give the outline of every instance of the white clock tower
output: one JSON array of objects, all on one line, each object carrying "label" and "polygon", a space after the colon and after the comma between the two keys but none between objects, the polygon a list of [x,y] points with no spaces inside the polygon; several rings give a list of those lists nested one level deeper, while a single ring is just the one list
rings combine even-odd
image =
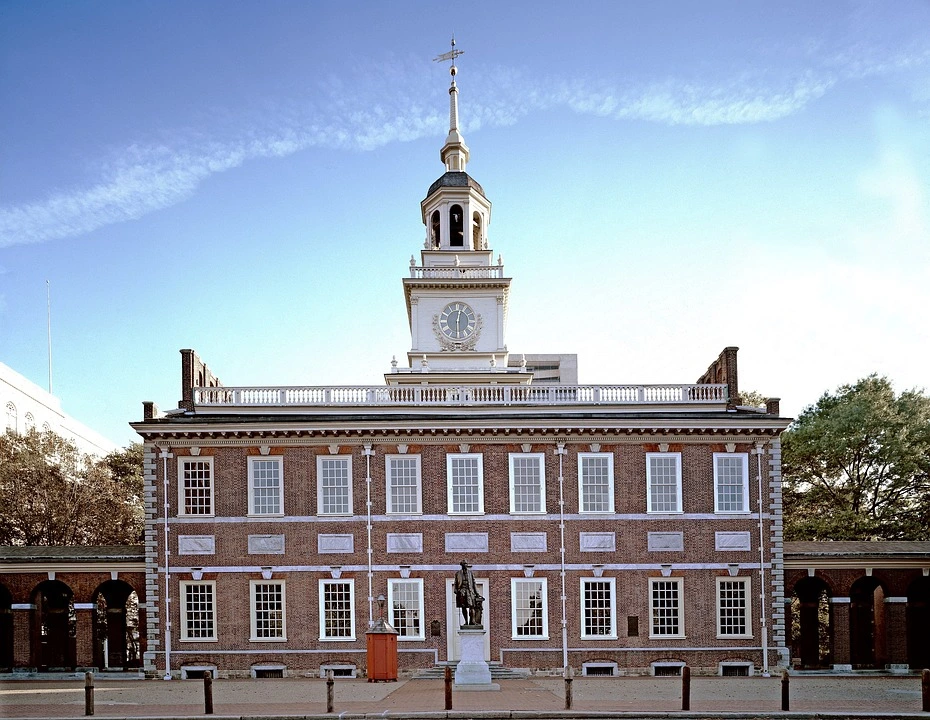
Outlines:
[{"label": "white clock tower", "polygon": [[445,173],[430,186],[420,208],[426,236],[419,263],[411,255],[409,276],[403,282],[412,341],[408,357],[408,368],[395,368],[385,377],[389,384],[414,383],[528,383],[533,375],[520,368],[509,368],[505,332],[511,279],[505,276],[500,256],[495,260],[488,244],[487,231],[490,222],[491,204],[480,185],[466,173],[469,150],[458,128],[458,95],[455,60],[460,55],[453,38],[451,51],[438,57],[438,61],[451,60],[450,109],[449,132],[440,153]]}]

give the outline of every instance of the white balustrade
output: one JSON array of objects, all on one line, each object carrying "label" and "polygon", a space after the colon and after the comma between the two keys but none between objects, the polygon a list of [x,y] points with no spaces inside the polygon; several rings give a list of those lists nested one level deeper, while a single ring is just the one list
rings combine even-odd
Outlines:
[{"label": "white balustrade", "polygon": [[472,385],[331,386],[327,387],[224,387],[194,388],[194,405],[201,407],[374,407],[397,406],[483,406],[539,405],[552,406],[663,404],[719,404],[727,401],[727,386],[723,384],[643,385],[566,385],[562,384],[510,385],[481,384]]},{"label": "white balustrade", "polygon": [[451,278],[472,279],[495,279],[504,277],[504,265],[486,266],[410,266],[410,277],[420,279],[447,279]]}]

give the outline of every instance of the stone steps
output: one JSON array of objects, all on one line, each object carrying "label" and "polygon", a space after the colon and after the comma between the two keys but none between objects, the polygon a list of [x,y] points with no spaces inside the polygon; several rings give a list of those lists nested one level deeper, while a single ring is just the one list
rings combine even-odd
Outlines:
[{"label": "stone steps", "polygon": [[[524,669],[518,669],[506,667],[499,663],[489,662],[488,664],[491,675],[493,681],[512,679],[523,679],[529,676],[529,671]],[[418,670],[412,679],[444,679],[444,675],[445,667],[452,667],[453,677],[457,662],[440,663],[429,668]]]}]

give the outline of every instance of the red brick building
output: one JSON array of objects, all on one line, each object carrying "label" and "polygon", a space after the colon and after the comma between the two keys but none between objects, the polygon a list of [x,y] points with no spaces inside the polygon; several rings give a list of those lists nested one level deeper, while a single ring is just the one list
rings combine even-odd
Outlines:
[{"label": "red brick building", "polygon": [[449,133],[440,154],[446,171],[429,188],[420,208],[427,234],[402,283],[412,338],[406,364],[394,362],[381,387],[225,387],[192,350],[182,350],[181,407],[164,415],[147,402],[143,421],[133,424],[146,447],[148,646],[144,667],[154,675],[216,666],[220,673],[316,673],[331,666],[349,673],[365,669],[365,631],[382,613],[398,631],[399,665],[406,672],[458,659],[458,620],[449,583],[462,560],[472,565],[484,600],[485,658],[508,667],[549,670],[571,665],[586,672],[675,672],[684,663],[705,672],[758,670],[787,661],[782,566],[779,435],[790,421],[779,416],[777,399],[760,409],[740,406],[736,348],[727,348],[696,381],[657,385],[579,385],[571,379],[572,356],[521,356],[508,352],[505,337],[511,280],[487,243],[492,204],[466,169],[469,151],[458,129],[458,93],[452,68]]},{"label": "red brick building", "polygon": [[23,670],[47,672],[80,668],[121,671],[141,668],[145,644],[145,561],[141,546],[121,547],[0,547],[0,672]]}]

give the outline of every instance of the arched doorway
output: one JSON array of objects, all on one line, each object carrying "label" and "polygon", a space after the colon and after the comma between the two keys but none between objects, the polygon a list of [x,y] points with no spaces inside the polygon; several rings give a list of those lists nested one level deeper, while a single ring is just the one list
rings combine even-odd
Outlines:
[{"label": "arched doorway", "polygon": [[908,663],[911,669],[923,669],[930,668],[930,608],[930,577],[923,576],[916,579],[911,583],[908,589],[906,612],[907,640],[907,651]]},{"label": "arched doorway", "polygon": [[120,670],[140,667],[138,596],[129,584],[121,580],[110,580],[100,585],[95,594],[94,633],[94,659],[96,666],[102,670]]},{"label": "arched doorway", "polygon": [[832,664],[833,624],[830,589],[822,579],[815,577],[807,577],[797,583],[794,588],[791,606],[791,657],[800,659],[800,669],[811,669],[828,667]]},{"label": "arched doorway", "polygon": [[33,646],[34,665],[42,671],[53,669],[74,669],[76,662],[76,616],[74,608],[72,590],[64,583],[57,580],[48,580],[39,584],[34,591]]},{"label": "arched doorway", "polygon": [[12,594],[5,586],[0,585],[0,672],[11,672],[14,664],[13,639]]},{"label": "arched doorway", "polygon": [[882,668],[886,662],[885,637],[884,590],[877,579],[868,576],[859,579],[853,585],[850,592],[850,658],[853,669]]}]

